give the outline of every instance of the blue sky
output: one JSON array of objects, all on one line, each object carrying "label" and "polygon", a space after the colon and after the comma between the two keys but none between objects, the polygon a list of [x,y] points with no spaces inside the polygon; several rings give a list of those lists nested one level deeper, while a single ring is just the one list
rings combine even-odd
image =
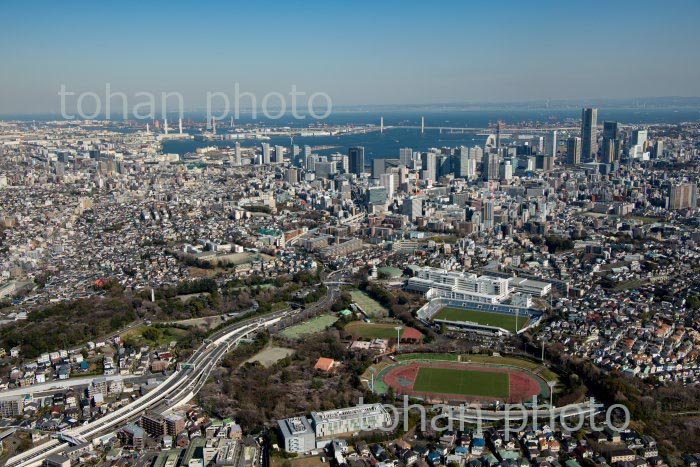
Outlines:
[{"label": "blue sky", "polygon": [[71,91],[105,93],[105,83],[124,93],[174,91],[184,94],[187,106],[203,105],[206,91],[232,93],[235,81],[241,89],[260,95],[274,90],[287,94],[293,84],[306,93],[323,92],[331,96],[335,104],[392,104],[491,101],[518,101],[700,95],[700,1],[584,1],[418,2],[410,1],[362,2],[298,1],[188,2],[135,2],[4,2],[0,38],[0,113],[58,112],[60,102],[57,93],[62,83]]}]

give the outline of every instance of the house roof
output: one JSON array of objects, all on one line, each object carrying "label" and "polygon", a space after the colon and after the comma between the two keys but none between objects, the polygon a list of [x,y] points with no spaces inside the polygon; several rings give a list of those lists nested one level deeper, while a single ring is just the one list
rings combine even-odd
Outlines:
[{"label": "house roof", "polygon": [[316,363],[314,367],[314,369],[323,370],[321,371],[326,371],[326,372],[331,370],[335,363],[334,359],[324,357],[320,357]]}]

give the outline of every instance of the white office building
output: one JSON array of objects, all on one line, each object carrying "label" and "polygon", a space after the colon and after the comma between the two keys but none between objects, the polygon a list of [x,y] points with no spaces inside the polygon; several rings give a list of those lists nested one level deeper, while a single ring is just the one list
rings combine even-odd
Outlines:
[{"label": "white office building", "polygon": [[382,404],[365,404],[359,406],[321,412],[312,412],[311,417],[315,432],[317,438],[326,438],[344,434],[380,429],[391,425],[391,417]]},{"label": "white office building", "polygon": [[430,290],[432,298],[439,297],[465,300],[482,303],[497,304],[509,298],[510,289],[508,279],[488,276],[479,276],[475,274],[461,271],[448,271],[443,269],[428,267],[423,267],[415,277],[409,279],[406,286],[406,290],[427,294]]},{"label": "white office building", "polygon": [[316,444],[315,433],[308,420],[304,417],[294,417],[278,421],[278,425],[284,442],[284,450],[288,452],[308,452],[316,449]]}]

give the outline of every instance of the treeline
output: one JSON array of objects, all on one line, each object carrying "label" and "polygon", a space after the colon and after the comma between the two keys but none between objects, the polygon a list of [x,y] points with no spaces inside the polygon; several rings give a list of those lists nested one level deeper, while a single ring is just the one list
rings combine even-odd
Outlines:
[{"label": "treeline", "polygon": [[0,328],[0,346],[7,350],[16,346],[20,346],[22,358],[35,358],[44,353],[79,346],[90,340],[116,331],[137,318],[136,308],[137,303],[112,298],[110,299],[91,299],[60,303],[29,313],[27,321],[19,321]]},{"label": "treeline", "polygon": [[389,310],[390,316],[401,320],[405,325],[417,329],[425,335],[424,340],[426,343],[431,342],[435,339],[435,332],[429,327],[425,325],[414,316],[414,313],[422,303],[416,303],[415,297],[403,291],[394,291],[390,292],[381,285],[375,282],[369,282],[365,281],[360,284],[360,288],[382,305]]},{"label": "treeline", "polygon": [[156,299],[173,298],[179,295],[186,295],[200,293],[213,293],[217,291],[218,287],[215,279],[205,278],[188,281],[181,281],[177,286],[171,287],[162,287],[155,290]]}]

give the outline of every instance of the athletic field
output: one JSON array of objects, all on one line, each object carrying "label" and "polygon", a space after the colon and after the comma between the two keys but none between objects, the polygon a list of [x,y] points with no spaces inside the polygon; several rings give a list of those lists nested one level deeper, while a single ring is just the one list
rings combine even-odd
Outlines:
[{"label": "athletic field", "polygon": [[[349,322],[345,327],[345,331],[355,337],[359,337],[367,339],[374,339],[378,338],[383,339],[396,339],[397,335],[397,332],[395,328],[398,325],[368,323],[360,321]],[[406,327],[402,326],[401,335]]]},{"label": "athletic field", "polygon": [[418,393],[423,392],[468,396],[484,397],[498,399],[503,399],[509,397],[509,374],[504,372],[466,370],[450,368],[420,367],[412,389]]},{"label": "athletic field", "polygon": [[308,321],[288,328],[282,331],[280,334],[291,339],[298,339],[303,336],[318,333],[323,331],[334,324],[338,319],[338,317],[331,315],[322,315]]},{"label": "athletic field", "polygon": [[521,316],[517,317],[513,315],[504,314],[454,308],[450,307],[445,307],[436,313],[432,318],[434,320],[445,320],[452,321],[471,322],[479,324],[498,327],[510,331],[516,331],[516,319],[517,321],[517,330],[524,328],[529,318],[528,316]]},{"label": "athletic field", "polygon": [[350,291],[351,299],[364,310],[370,318],[379,318],[388,316],[388,310],[379,303],[364,292],[357,290]]},{"label": "athletic field", "polygon": [[549,395],[547,381],[541,373],[544,369],[535,362],[514,357],[492,357],[483,355],[427,354],[403,354],[394,361],[385,360],[371,367],[362,375],[369,386],[371,378],[371,368],[375,369],[374,388],[377,393],[385,394],[391,386],[395,394],[421,398],[429,402],[445,402],[449,403],[467,401],[491,402],[496,400],[507,403],[516,403],[531,400],[534,394],[546,399]]}]

